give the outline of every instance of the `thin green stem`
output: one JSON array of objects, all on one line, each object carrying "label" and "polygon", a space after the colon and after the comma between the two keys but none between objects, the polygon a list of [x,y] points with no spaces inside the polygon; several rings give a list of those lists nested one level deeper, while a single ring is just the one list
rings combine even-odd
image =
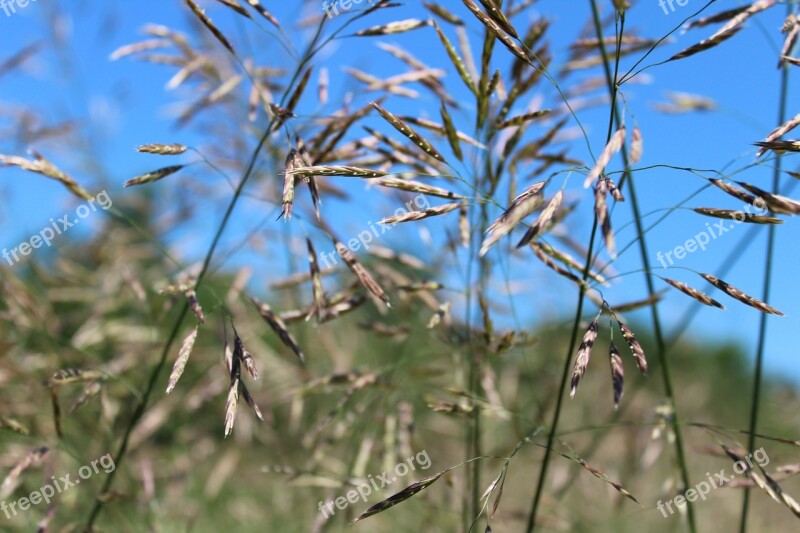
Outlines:
[{"label": "thin green stem", "polygon": [[[567,384],[570,372],[572,357],[577,345],[578,331],[583,310],[583,305],[586,288],[586,284],[581,284],[579,291],[578,303],[570,337],[570,345],[565,358],[558,390],[555,410],[548,434],[542,466],[539,475],[526,530],[529,533],[534,530],[537,515],[547,473],[550,458],[556,435]],[[597,218],[595,215],[590,240],[590,244],[586,262],[583,273],[583,281],[587,280],[591,264],[591,259],[598,226]]]},{"label": "thin green stem", "polygon": [[[756,444],[761,393],[763,362],[767,335],[767,313],[761,313],[758,336],[749,424],[748,450],[751,451],[755,449]],[[763,290],[763,301],[769,301],[772,283],[775,237],[776,233],[774,225],[770,225],[768,232]],[[786,121],[789,80],[788,67],[784,66],[781,73],[781,81],[779,103],[778,124],[782,124]],[[749,487],[745,487],[743,496],[742,509],[740,521],[740,533],[746,533],[750,499],[750,492]],[[777,154],[773,172],[772,191],[778,194],[782,162],[781,154]],[[793,10],[792,5],[787,3],[787,15],[791,15]]]}]

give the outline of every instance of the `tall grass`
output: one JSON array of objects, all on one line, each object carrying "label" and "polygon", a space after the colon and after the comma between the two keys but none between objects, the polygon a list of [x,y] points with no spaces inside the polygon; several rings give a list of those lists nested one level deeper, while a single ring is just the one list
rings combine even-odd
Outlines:
[{"label": "tall grass", "polygon": [[[790,61],[782,62],[779,127],[762,135],[765,158],[712,170],[668,165],[638,166],[648,129],[638,125],[634,84],[663,64],[697,62],[747,33],[777,2],[761,2],[713,14],[714,0],[685,14],[668,36],[646,37],[631,29],[636,10],[623,1],[586,3],[588,24],[564,52],[549,45],[560,21],[532,17],[536,2],[487,0],[400,7],[386,0],[370,2],[331,18],[309,0],[302,24],[275,16],[260,1],[183,2],[190,32],[150,24],[145,38],[110,53],[117,62],[136,59],[173,69],[167,85],[188,95],[175,123],[203,135],[203,147],[180,143],[181,139],[143,139],[138,152],[177,161],[127,180],[97,241],[82,242],[68,259],[3,270],[3,327],[16,332],[9,353],[30,353],[37,372],[9,363],[0,381],[17,380],[8,396],[32,398],[0,410],[2,425],[21,439],[8,449],[7,498],[48,455],[22,448],[46,444],[74,460],[111,446],[116,468],[91,486],[97,497],[73,512],[52,511],[40,520],[98,529],[189,527],[204,514],[176,502],[219,503],[218,527],[320,531],[337,526],[449,530],[636,529],[640,513],[651,527],[672,527],[672,519],[694,533],[731,514],[731,507],[690,501],[682,512],[664,521],[655,503],[686,496],[708,468],[700,459],[744,457],[765,440],[781,468],[749,470],[725,491],[744,490],[739,530],[747,531],[752,486],[766,493],[758,523],[797,524],[788,478],[800,469],[777,445],[798,446],[770,412],[770,429],[760,433],[764,385],[767,314],[783,314],[771,305],[777,224],[800,212],[800,202],[778,194],[790,154],[800,150],[786,137],[800,122],[788,118]],[[770,214],[741,217],[767,237],[763,293],[759,301],[726,277],[735,257],[711,274],[676,267],[662,278],[651,261],[652,232],[707,189],[721,206],[696,208],[689,216],[736,217],[723,203],[733,196]],[[692,376],[678,340],[701,304],[725,307],[698,287],[703,279],[728,302],[761,313],[748,430],[737,394],[721,386],[735,402],[717,406],[706,390],[686,391],[722,379],[710,366]],[[650,170],[661,167],[699,182],[678,205],[646,205],[640,190]],[[369,47],[405,70],[391,76],[347,66],[343,77],[328,71],[327,53],[346,45]],[[0,164],[49,177],[83,200],[93,188],[34,150],[29,157],[0,154]],[[341,496],[429,449],[435,465],[341,507]],[[207,245],[183,255],[164,243],[173,230],[192,227],[208,213],[218,214]],[[571,292],[546,319],[528,324],[549,284]],[[663,60],[666,38],[684,28],[690,37],[713,25],[720,28]],[[661,110],[681,114],[715,107],[707,98],[677,94]],[[663,297],[694,305],[676,331],[667,335]],[[771,193],[745,181],[740,174],[765,164],[774,164]],[[800,24],[788,2],[783,54],[791,56]],[[160,219],[154,194],[174,193],[175,219]],[[643,275],[645,292],[634,302],[620,301],[619,290]],[[737,385],[747,378],[726,349],[707,361],[729,365]],[[262,484],[269,484],[274,525],[256,510]],[[633,270],[620,273],[614,269],[632,246],[640,253]],[[421,57],[406,45],[422,34],[434,46]],[[0,67],[0,76],[36,52],[26,48]],[[634,237],[623,242],[624,228],[623,203],[629,203]],[[612,379],[601,384],[594,376],[607,352]],[[662,390],[634,375],[649,368],[660,375]],[[95,418],[101,422],[92,440],[80,433]],[[116,301],[103,303],[111,288],[126,290]],[[604,116],[601,128],[586,121],[598,111]],[[47,370],[44,395],[34,375]],[[91,297],[58,285],[83,286]]]}]

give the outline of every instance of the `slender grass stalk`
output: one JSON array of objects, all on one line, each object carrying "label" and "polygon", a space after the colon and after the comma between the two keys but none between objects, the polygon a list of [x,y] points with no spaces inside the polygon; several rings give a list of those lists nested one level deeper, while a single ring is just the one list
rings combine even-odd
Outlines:
[{"label": "slender grass stalk", "polygon": [[[756,357],[754,370],[753,385],[749,423],[748,451],[754,450],[756,444],[761,394],[762,374],[767,332],[768,316],[765,312],[760,315]],[[775,240],[776,233],[774,226],[770,225],[768,232],[765,262],[765,271],[762,297],[762,301],[769,301],[772,283]],[[782,67],[779,102],[778,125],[786,122],[789,81],[788,64]],[[746,533],[750,499],[750,492],[749,487],[745,487],[743,497],[739,531],[742,533]],[[782,165],[782,154],[777,153],[773,170],[772,191],[778,194]],[[793,11],[793,6],[787,2],[787,15],[791,15]]]},{"label": "slender grass stalk", "polygon": [[[572,364],[572,358],[577,345],[580,321],[583,311],[583,303],[586,290],[585,285],[581,284],[579,291],[578,303],[570,337],[570,345],[565,358],[561,380],[559,385],[554,415],[549,429],[545,453],[539,475],[526,530],[529,533],[534,530],[537,515],[546,477],[550,457],[556,434],[561,411]],[[591,233],[589,249],[582,277],[584,281],[588,279],[598,225],[595,215]]]},{"label": "slender grass stalk", "polygon": [[[666,353],[666,349],[657,302],[650,307],[658,358],[666,397],[672,412],[671,428],[675,436],[675,451],[684,489],[691,488],[680,422],[675,402],[670,363]],[[642,220],[634,181],[631,177],[628,181],[629,193],[641,256],[644,268],[648,296],[652,298],[656,295]],[[613,104],[617,97],[618,85],[616,71],[612,79],[607,50],[603,40],[602,27],[596,0],[590,0],[595,28],[603,61],[607,84],[612,100],[612,107],[617,125],[622,123],[620,112]],[[690,531],[697,531],[694,509],[692,503],[687,501],[687,518]],[[621,152],[625,169],[625,175],[630,176],[630,164],[626,147],[623,145]],[[619,65],[619,51],[621,47],[618,42],[617,49],[616,67]],[[620,13],[621,25],[624,29],[625,12]],[[622,28],[619,33],[621,39]]]},{"label": "slender grass stalk", "polygon": [[[526,529],[529,533],[535,529],[537,515],[543,491],[552,450],[557,432],[564,397],[572,363],[572,359],[577,343],[580,320],[583,313],[583,302],[586,291],[586,285],[580,284],[578,303],[570,337],[570,345],[564,363],[561,380],[559,385],[554,415],[549,429],[545,453],[536,488]],[[594,253],[594,246],[598,225],[598,220],[596,212],[593,216],[593,222],[587,254],[582,276],[584,282],[588,280]],[[606,145],[611,138],[617,110],[616,103],[617,84],[614,82],[609,84],[612,95],[612,104],[607,132]],[[599,39],[602,44],[602,32],[598,25],[597,30]],[[604,54],[605,65],[608,66],[607,55]],[[593,6],[596,15],[596,8],[593,1]],[[607,72],[610,81],[610,70]],[[596,16],[596,25],[599,21]],[[619,36],[623,35],[621,30]]]}]

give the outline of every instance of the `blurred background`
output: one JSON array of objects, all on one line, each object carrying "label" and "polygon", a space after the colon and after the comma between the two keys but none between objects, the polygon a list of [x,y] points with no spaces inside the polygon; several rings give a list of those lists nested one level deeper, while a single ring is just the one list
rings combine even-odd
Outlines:
[{"label": "blurred background", "polygon": [[[96,197],[98,207],[79,217],[84,201],[56,180],[11,165],[0,167],[0,248],[10,251],[66,215],[79,223],[18,261],[1,260],[0,465],[4,479],[0,499],[10,503],[57,477],[118,449],[129,429],[126,454],[110,488],[102,471],[48,504],[0,520],[1,530],[80,531],[101,501],[98,531],[461,531],[471,522],[464,433],[474,410],[481,413],[480,493],[507,467],[500,503],[490,522],[494,531],[524,531],[571,334],[577,290],[529,253],[492,250],[495,267],[484,294],[497,337],[492,339],[470,290],[469,250],[458,249],[457,213],[397,226],[356,256],[391,290],[391,310],[370,301],[329,324],[302,320],[311,297],[306,238],[322,253],[334,250],[326,229],[316,225],[308,191],[298,187],[294,218],[287,222],[279,218],[285,156],[296,134],[313,141],[329,116],[348,116],[379,97],[394,114],[439,122],[440,96],[418,81],[392,84],[392,90],[371,90],[364,74],[381,81],[407,72],[409,66],[385,50],[396,45],[432,69],[441,69],[455,127],[475,138],[476,105],[432,28],[361,38],[354,32],[398,20],[434,17],[419,0],[360,16],[367,1],[324,22],[309,83],[286,127],[274,133],[258,153],[252,178],[229,219],[225,212],[271,115],[267,105],[253,106],[249,77],[255,71],[278,102],[327,13],[321,1],[263,2],[281,27],[248,7],[246,17],[224,2],[198,2],[236,50],[233,57],[182,1],[105,2],[40,0],[0,12],[0,153],[32,159],[39,153]],[[702,177],[723,176],[770,188],[775,156],[756,158],[754,145],[778,125],[781,79],[777,65],[786,10],[781,4],[748,20],[746,29],[720,46],[681,61],[660,63],[711,34],[708,28],[680,30],[685,21],[747,4],[692,1],[672,9],[653,0],[639,0],[626,12],[625,33],[663,43],[622,56],[620,73],[642,71],[623,87],[625,122],[641,128],[645,151],[634,171],[653,273],[687,282],[726,304],[727,310],[703,307],[673,288],[658,294],[690,477],[696,483],[732,464],[720,443],[744,453],[761,314],[702,283],[696,272],[708,272],[761,299],[768,226],[741,224],[663,271],[659,258],[715,223],[689,210],[693,207],[743,208],[740,201],[723,195]],[[628,369],[622,406],[615,412],[606,360],[611,320],[603,315],[595,356],[577,395],[564,406],[554,457],[537,524],[545,531],[681,531],[687,518],[680,513],[664,518],[655,506],[681,489],[649,308],[639,306],[622,314],[650,356],[650,377],[638,376],[623,340],[617,339]],[[549,71],[514,109],[552,108],[562,115],[534,126],[538,136],[568,116],[549,150],[572,158],[544,171],[576,210],[553,230],[562,242],[588,243],[593,221],[592,201],[574,161],[590,166],[606,142],[610,103],[601,64],[576,65],[580,40],[593,37],[591,3],[539,0],[512,18],[519,30],[546,18]],[[776,231],[769,303],[787,315],[768,319],[760,429],[770,471],[788,494],[798,494],[798,372],[795,328],[800,314],[796,219],[787,216]],[[320,178],[323,220],[344,241],[356,237],[415,196],[388,192],[356,177]],[[622,202],[612,209],[619,256],[611,262],[601,297],[615,306],[648,298],[631,208]],[[170,395],[164,393],[170,368],[192,326],[183,316],[181,292],[167,288],[196,277],[223,221],[227,222],[196,296],[206,315],[183,375]],[[238,334],[259,365],[261,380],[244,379],[263,423],[242,396],[232,435],[223,436],[230,381],[223,354]],[[430,469],[416,471],[326,519],[318,507],[423,451],[432,459]],[[737,527],[745,476],[695,505],[701,530]],[[753,491],[750,530],[796,529],[797,517],[760,491]],[[453,467],[420,494],[364,521],[348,525],[359,513],[409,484]],[[303,366],[247,298],[268,301],[304,351]],[[364,138],[372,130],[409,145],[374,111],[342,133],[341,146]],[[440,3],[459,17],[479,66],[485,30],[460,1]],[[501,182],[487,216],[493,221],[531,179],[521,176]],[[350,289],[355,279],[342,263],[321,277],[328,296]],[[174,339],[141,420],[129,427],[169,338]],[[179,172],[143,186],[122,187],[127,180],[173,164],[186,165]],[[136,152],[137,145],[177,143],[193,148],[176,158]],[[479,393],[468,388],[463,356],[478,353],[482,361]],[[578,456],[632,493],[639,505],[579,464]],[[498,42],[492,65],[506,73],[515,59]],[[782,173],[780,193],[796,198],[797,177]],[[612,2],[600,1],[608,35],[615,35]],[[471,158],[451,167],[459,176],[481,173]],[[494,491],[473,530],[484,530],[496,496]],[[578,332],[582,335],[599,308],[587,303]],[[446,138],[419,127],[453,161]],[[798,113],[798,92],[788,90],[787,119]],[[782,169],[798,173],[797,158],[787,154]],[[90,373],[70,379],[56,373],[66,368]],[[432,292],[413,285],[434,280],[442,285]],[[437,19],[454,43],[456,26]],[[219,89],[239,75],[243,81],[221,94]],[[30,453],[43,445],[50,450],[43,459]],[[564,110],[564,94],[575,110],[575,118]],[[475,331],[490,340],[476,348]]]}]

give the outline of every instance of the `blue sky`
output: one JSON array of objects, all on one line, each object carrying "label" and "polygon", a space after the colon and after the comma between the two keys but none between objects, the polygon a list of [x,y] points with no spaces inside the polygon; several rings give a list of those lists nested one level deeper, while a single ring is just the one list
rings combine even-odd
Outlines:
[{"label": "blue sky", "polygon": [[[48,44],[41,55],[27,61],[19,72],[0,78],[0,132],[11,126],[6,113],[20,106],[33,108],[52,122],[70,119],[79,122],[82,141],[77,146],[51,141],[22,146],[0,137],[0,152],[24,155],[29,148],[39,149],[92,190],[107,190],[111,198],[123,204],[137,191],[121,188],[125,179],[168,163],[159,158],[135,153],[134,146],[150,142],[180,142],[196,146],[209,142],[195,128],[175,129],[174,112],[186,93],[173,94],[163,88],[175,70],[130,59],[109,61],[109,54],[119,46],[143,39],[140,28],[150,22],[186,30],[190,20],[182,1],[146,0],[135,3],[109,2],[37,0],[8,17],[0,10],[0,63],[29,43],[41,40]],[[720,47],[694,57],[647,69],[647,82],[623,86],[629,126],[634,118],[643,132],[645,151],[636,180],[643,212],[647,213],[646,226],[702,188],[704,181],[694,175],[656,165],[736,170],[756,161],[753,144],[776,126],[780,75],[776,67],[785,7],[779,6],[749,21],[747,29]],[[333,112],[345,91],[352,91],[360,105],[370,100],[342,70],[349,65],[381,77],[403,73],[405,68],[375,47],[379,41],[399,44],[430,65],[447,69],[447,84],[455,98],[465,102],[465,116],[472,106],[430,27],[407,34],[371,39],[346,38],[333,42],[319,57],[331,74],[332,103],[325,107],[304,100],[307,112]],[[12,247],[75,207],[75,200],[53,181],[9,169],[0,169],[0,194],[5,201],[0,217],[0,246]],[[774,288],[770,303],[786,313],[785,318],[769,318],[768,371],[800,382],[795,356],[795,329],[800,318],[797,239],[798,220],[789,219],[778,229]],[[742,255],[724,280],[760,298],[767,230],[759,225],[750,244],[750,226],[741,225],[710,242],[706,251],[689,254],[675,265],[715,274],[730,254]],[[671,269],[660,274],[690,283],[726,304],[728,310],[702,309],[690,332],[703,339],[738,341],[754,353],[760,313],[720,294],[689,270]],[[523,321],[571,314],[576,290],[536,267],[531,275],[532,258],[507,272],[513,286],[533,287],[515,301]],[[569,46],[590,16],[589,1],[542,0],[514,22],[520,27],[527,18],[552,18],[549,34],[556,71],[567,58]],[[258,50],[258,63],[293,68],[294,60],[273,39],[215,2],[204,2],[209,14],[241,50]],[[657,252],[667,253],[705,229],[709,220],[684,209],[675,211],[647,234],[651,261],[658,268]],[[661,37],[706,3],[694,0],[666,15],[656,0],[640,0],[628,14],[627,27],[646,37]],[[207,246],[227,196],[213,197],[193,227],[166,237],[185,260],[197,260]],[[363,212],[326,206],[328,216],[343,235],[353,235],[389,212],[389,205],[350,183],[347,188],[365,207]],[[718,112],[667,116],[651,109],[669,90],[701,94],[716,100]],[[580,187],[584,176],[572,175],[566,197],[582,201],[569,229],[579,241],[587,241],[592,205]],[[437,242],[410,228],[391,232],[382,244],[405,247],[427,258],[436,254]],[[235,246],[241,234],[266,215],[263,205],[246,201],[223,241],[223,249]],[[596,155],[603,147],[608,118],[607,105],[579,113]],[[386,105],[396,112],[438,119],[438,101],[423,91],[419,101],[393,97]],[[285,24],[322,11],[322,2],[264,2]],[[674,33],[673,42],[654,52],[642,65],[656,63],[710,35],[711,29]],[[607,299],[615,303],[645,296],[642,273],[625,274],[624,283],[608,292]],[[358,23],[353,29],[391,20],[427,16],[419,1],[411,0],[404,7],[379,13],[370,23]],[[661,304],[666,323],[677,325],[692,301],[672,290]],[[635,237],[628,203],[618,205],[613,217],[620,249]],[[684,205],[738,209],[741,204],[717,191],[706,190]],[[768,161],[739,175],[738,179],[769,188],[772,163]],[[613,266],[620,274],[638,270],[641,261],[636,245],[620,256]],[[167,203],[181,201],[180,180],[159,182],[152,190]],[[797,74],[792,71],[787,116],[800,113],[800,93],[795,89]],[[469,23],[473,37],[481,35],[460,1],[443,2]],[[552,85],[540,86],[544,108],[560,104]],[[570,155],[590,161],[584,142],[576,142]],[[245,253],[231,258],[225,266],[235,267],[254,259]],[[571,75],[565,86],[600,73],[594,70]],[[303,30],[288,32],[298,48],[308,33]],[[729,8],[741,2],[718,2],[709,13]],[[640,56],[624,57],[621,70],[627,71]],[[472,128],[458,112],[454,117],[465,132]],[[786,158],[785,169],[798,170],[797,158]],[[382,127],[379,117],[368,117],[366,125]],[[346,14],[331,21],[331,29],[345,22]],[[74,232],[86,235],[95,219]],[[301,238],[305,228],[286,229]],[[793,186],[791,177],[784,176],[782,187]],[[91,152],[91,163],[75,154]],[[434,236],[438,225],[434,220],[429,227]],[[620,168],[616,158],[608,170]],[[637,316],[647,324],[648,313]]]}]

